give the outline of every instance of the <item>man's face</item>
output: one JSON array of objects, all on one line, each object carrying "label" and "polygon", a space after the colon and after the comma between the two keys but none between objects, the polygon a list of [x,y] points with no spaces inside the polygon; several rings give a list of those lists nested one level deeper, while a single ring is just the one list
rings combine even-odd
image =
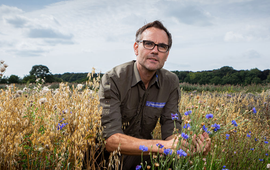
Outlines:
[{"label": "man's face", "polygon": [[[143,43],[139,43],[135,42],[134,45],[134,50],[135,54],[137,57],[137,62],[138,62],[137,66],[139,71],[142,71],[153,72],[163,67],[165,62],[166,61],[169,54],[169,51],[165,52],[166,53],[160,52],[158,50],[156,45],[153,50],[146,49],[144,48]],[[141,40],[147,40],[152,41],[156,44],[160,44],[161,43],[169,45],[168,44],[168,37],[165,31],[157,28],[152,27],[147,29],[141,34]]]}]

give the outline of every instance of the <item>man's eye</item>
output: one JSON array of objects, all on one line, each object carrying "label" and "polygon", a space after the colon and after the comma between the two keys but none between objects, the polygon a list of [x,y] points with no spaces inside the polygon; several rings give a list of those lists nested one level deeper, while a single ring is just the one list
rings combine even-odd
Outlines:
[{"label": "man's eye", "polygon": [[153,42],[145,42],[145,45],[150,46],[154,45],[153,44]]},{"label": "man's eye", "polygon": [[159,44],[160,48],[167,49],[167,46],[164,44]]}]

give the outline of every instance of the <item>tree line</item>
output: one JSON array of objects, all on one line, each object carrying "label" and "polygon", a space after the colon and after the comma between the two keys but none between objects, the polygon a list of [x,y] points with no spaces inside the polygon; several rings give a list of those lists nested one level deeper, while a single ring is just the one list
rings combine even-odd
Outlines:
[{"label": "tree line", "polygon": [[[89,74],[87,73],[72,73],[56,74],[52,74],[47,66],[41,65],[34,65],[31,70],[30,69],[29,75],[27,75],[22,78],[16,75],[12,75],[8,77],[6,76],[0,78],[0,84],[8,84],[17,83],[22,84],[31,83],[35,83],[38,78],[44,80],[44,83],[62,82],[79,83],[86,82],[88,79],[87,75]],[[97,77],[97,74],[94,74],[93,77]]]},{"label": "tree line", "polygon": [[260,70],[256,68],[249,70],[236,70],[231,67],[227,66],[222,67],[222,68],[209,71],[200,71],[196,72],[186,71],[171,71],[174,73],[178,76],[180,83],[187,82],[185,83],[196,84],[204,85],[206,84],[223,85],[227,84],[234,85],[242,85],[259,84],[263,84],[270,83],[270,71],[269,69],[261,71]]},{"label": "tree line", "polygon": [[[207,84],[222,85],[228,84],[233,85],[242,85],[259,84],[263,84],[270,83],[270,71],[269,69],[261,71],[256,68],[249,70],[236,70],[228,66],[224,66],[219,69],[207,71],[200,71],[196,72],[186,71],[171,71],[178,76],[180,83],[186,82],[186,83],[203,85]],[[88,80],[87,73],[72,73],[56,74],[52,74],[47,66],[41,65],[34,65],[30,71],[29,74],[21,78],[16,75],[12,75],[8,77],[4,76],[5,77],[0,78],[0,84],[4,84],[19,83],[23,84],[28,83],[35,83],[37,78],[45,79],[44,80],[45,83],[61,82],[80,83],[84,82]],[[94,77],[98,76],[94,73]]]}]

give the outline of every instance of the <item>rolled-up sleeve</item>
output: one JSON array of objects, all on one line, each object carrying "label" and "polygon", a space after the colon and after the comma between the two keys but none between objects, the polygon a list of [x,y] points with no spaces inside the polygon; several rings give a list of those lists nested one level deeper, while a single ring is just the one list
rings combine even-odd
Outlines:
[{"label": "rolled-up sleeve", "polygon": [[[178,105],[180,101],[181,97],[181,93],[180,91],[178,78],[176,76],[176,79],[174,83],[172,85],[172,91],[171,91],[167,102],[166,103],[163,114],[162,114],[160,119],[161,129],[162,139],[165,140],[165,139],[173,134],[174,128],[178,129],[179,134],[181,131],[181,127],[182,119],[180,114],[179,111]],[[176,114],[177,112],[178,116],[178,119],[176,119],[172,120],[171,113]],[[174,123],[175,120],[175,125]]]},{"label": "rolled-up sleeve", "polygon": [[100,85],[99,94],[100,104],[103,109],[101,117],[101,122],[103,129],[103,137],[106,139],[110,137],[112,135],[116,133],[123,133],[122,126],[122,121],[120,109],[120,105],[121,103],[119,99],[119,92],[112,78],[107,74],[106,74],[102,77]]}]

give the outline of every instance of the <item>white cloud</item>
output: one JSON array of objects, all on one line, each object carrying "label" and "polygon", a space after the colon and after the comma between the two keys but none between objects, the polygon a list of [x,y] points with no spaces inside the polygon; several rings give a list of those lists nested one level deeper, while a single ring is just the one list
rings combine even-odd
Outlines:
[{"label": "white cloud", "polygon": [[32,28],[34,29],[30,29],[27,34],[27,37],[32,38],[48,38],[65,39],[70,39],[74,36],[70,34],[69,35],[67,34],[62,33],[56,30],[48,28]]},{"label": "white cloud", "polygon": [[10,15],[14,15],[23,13],[23,10],[20,9],[16,7],[7,6],[5,5],[1,5],[0,8],[0,16]]},{"label": "white cloud", "polygon": [[[227,1],[219,0],[188,0],[178,1],[160,0],[138,1],[132,0],[128,1],[122,0],[117,1],[101,0],[70,0],[52,4],[30,11],[24,11],[16,7],[11,7],[4,5],[0,6],[0,47],[0,55],[2,60],[9,61],[10,68],[6,74],[16,74],[20,76],[27,74],[33,65],[40,64],[48,66],[53,73],[76,72],[86,72],[95,67],[103,72],[107,71],[116,65],[136,58],[133,52],[133,45],[137,29],[146,23],[158,19],[171,31],[173,38],[173,45],[165,68],[169,70],[207,70],[216,69],[226,65],[246,67],[248,70],[250,66],[264,69],[270,61],[266,56],[270,56],[269,48],[270,38],[270,16],[267,3],[269,1],[262,0],[263,5],[257,1],[231,0]],[[256,62],[247,64],[251,60]],[[248,62],[243,62],[243,57]],[[232,55],[232,59],[227,58]]]},{"label": "white cloud", "polygon": [[255,50],[249,50],[245,52],[244,51],[243,57],[245,58],[252,59],[256,59],[261,58],[261,55]]},{"label": "white cloud", "polygon": [[224,39],[226,42],[235,42],[244,41],[245,39],[242,34],[236,33],[232,32],[234,31],[230,31],[226,33]]},{"label": "white cloud", "polygon": [[17,15],[13,16],[10,16],[2,18],[5,20],[3,21],[15,27],[16,28],[21,28],[25,27],[28,22],[28,19],[25,17]]}]

